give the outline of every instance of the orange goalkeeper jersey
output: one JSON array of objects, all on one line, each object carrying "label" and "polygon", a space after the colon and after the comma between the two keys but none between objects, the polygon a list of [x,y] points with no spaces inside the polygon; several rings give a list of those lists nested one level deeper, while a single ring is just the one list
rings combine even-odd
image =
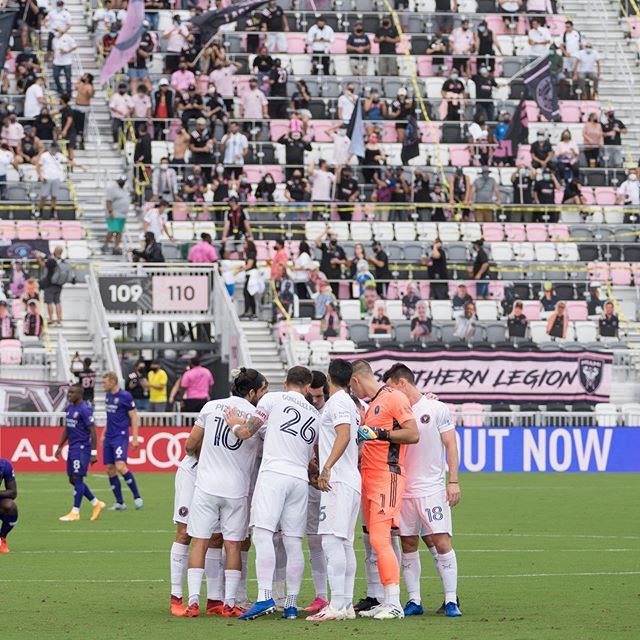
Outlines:
[{"label": "orange goalkeeper jersey", "polygon": [[[370,427],[387,430],[398,429],[400,424],[415,419],[410,403],[403,393],[384,385],[379,390],[370,402],[365,417],[365,424]],[[364,442],[361,461],[361,470],[372,472],[389,472],[402,475],[406,445],[395,444],[387,441],[372,440]]]}]

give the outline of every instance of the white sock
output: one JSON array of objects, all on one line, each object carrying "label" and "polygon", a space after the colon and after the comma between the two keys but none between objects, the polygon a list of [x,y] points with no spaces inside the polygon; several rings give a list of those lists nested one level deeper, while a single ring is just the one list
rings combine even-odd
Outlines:
[{"label": "white sock", "polygon": [[326,556],[326,561],[328,576],[331,592],[330,606],[335,610],[340,610],[345,607],[346,595],[346,587],[345,583],[346,579],[347,562],[343,540],[333,535],[327,534],[321,536],[322,543],[322,547]]},{"label": "white sock", "polygon": [[408,593],[409,599],[414,601],[417,604],[421,604],[420,582],[421,574],[421,569],[420,554],[417,552],[403,553],[402,565],[405,584]]},{"label": "white sock", "polygon": [[225,586],[224,604],[232,607],[235,605],[238,588],[241,578],[241,570],[224,570]]},{"label": "white sock", "polygon": [[90,500],[92,506],[96,506],[98,503],[99,502],[97,498],[94,497],[91,501]]},{"label": "white sock", "polygon": [[297,537],[283,535],[282,539],[286,554],[286,584],[287,592],[286,607],[295,607],[300,589],[304,572],[305,563],[302,544],[302,537]]},{"label": "white sock", "polygon": [[401,609],[400,598],[400,586],[397,584],[391,584],[384,587],[384,604],[395,606]]},{"label": "white sock", "polygon": [[401,543],[400,536],[393,533],[391,536],[392,546],[398,562],[398,566],[401,566],[402,560],[402,556]]},{"label": "white sock", "polygon": [[353,542],[348,540],[344,540],[343,544],[345,551],[346,562],[347,560],[345,579],[345,598],[344,607],[347,608],[352,606],[354,594],[354,588],[357,569],[357,562]]},{"label": "white sock", "polygon": [[202,578],[204,574],[204,569],[198,568],[189,568],[187,572],[187,578],[189,598],[188,604],[199,604]]},{"label": "white sock", "polygon": [[[432,546],[433,547],[428,547],[433,559],[436,570],[442,582],[443,582],[442,575],[442,571],[439,556],[436,547]],[[444,583],[443,585],[443,591],[444,589]]]},{"label": "white sock", "polygon": [[273,579],[276,561],[273,533],[265,529],[254,527],[253,536],[253,542],[256,552],[256,573],[258,585],[258,601],[268,600],[272,598]]},{"label": "white sock", "polygon": [[247,587],[248,565],[248,551],[241,551],[241,556],[242,566],[240,583],[238,587],[237,597],[237,601],[241,602],[245,602],[248,600]]},{"label": "white sock", "polygon": [[183,598],[183,587],[184,579],[188,566],[188,560],[189,546],[180,543],[174,542],[171,547],[170,556],[171,595],[179,598]]},{"label": "white sock", "polygon": [[206,576],[207,588],[207,598],[210,600],[221,601],[223,597],[223,581],[224,577],[222,561],[222,549],[209,548],[206,553],[204,571]]},{"label": "white sock", "polygon": [[73,506],[71,512],[75,514],[79,514],[80,512],[80,508]]},{"label": "white sock", "polygon": [[328,598],[327,583],[328,569],[327,562],[323,548],[322,536],[314,534],[307,535],[307,542],[310,554],[311,573],[315,589],[316,597],[321,598],[326,601]]},{"label": "white sock", "polygon": [[384,591],[380,579],[377,564],[377,555],[370,543],[370,538],[368,533],[363,533],[363,539],[365,550],[365,568],[367,580],[367,597],[375,598],[381,601],[383,596]]},{"label": "white sock", "polygon": [[454,550],[452,550],[446,554],[439,555],[442,580],[445,594],[445,603],[456,602],[457,596],[457,576],[458,572],[456,555]]},{"label": "white sock", "polygon": [[285,597],[285,584],[287,559],[285,550],[283,545],[281,532],[273,535],[273,543],[275,551],[275,564],[273,580],[273,595],[275,599],[280,599]]}]

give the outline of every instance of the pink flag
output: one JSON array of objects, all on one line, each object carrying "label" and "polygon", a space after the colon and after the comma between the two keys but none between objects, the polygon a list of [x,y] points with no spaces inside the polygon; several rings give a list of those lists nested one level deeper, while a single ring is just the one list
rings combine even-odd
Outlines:
[{"label": "pink flag", "polygon": [[128,6],[126,19],[118,35],[114,47],[107,58],[102,69],[100,76],[100,84],[104,83],[114,75],[128,63],[137,50],[143,32],[144,10],[144,0],[131,0]]}]

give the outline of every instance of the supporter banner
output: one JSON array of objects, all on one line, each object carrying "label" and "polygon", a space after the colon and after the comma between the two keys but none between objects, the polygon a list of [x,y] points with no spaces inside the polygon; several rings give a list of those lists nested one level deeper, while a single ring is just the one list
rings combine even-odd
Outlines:
[{"label": "supporter banner", "polygon": [[99,82],[103,84],[125,66],[134,55],[140,42],[144,29],[143,25],[144,17],[144,0],[131,0],[128,5],[127,15],[112,50],[109,54],[102,69]]},{"label": "supporter banner", "polygon": [[[53,427],[0,427],[0,456],[10,460],[18,472],[65,472],[66,466],[67,446],[64,447],[61,461],[55,460],[54,454],[63,428]],[[175,472],[178,464],[184,455],[184,445],[191,428],[149,427],[141,427],[139,432],[141,441],[138,449],[134,451],[130,444],[127,464],[135,471]],[[90,468],[91,472],[102,472],[106,469],[102,463],[101,434],[102,429],[98,429],[98,462]]]},{"label": "supporter banner", "polygon": [[65,411],[67,403],[66,393],[69,383],[52,383],[40,381],[15,381],[0,378],[0,413],[9,412],[52,413]]},{"label": "supporter banner", "polygon": [[199,27],[201,36],[203,48],[216,33],[221,26],[234,22],[244,15],[256,9],[267,2],[265,0],[240,0],[225,7],[208,11],[200,15],[195,15],[190,19],[191,23]]},{"label": "supporter banner", "polygon": [[49,242],[45,240],[18,240],[8,241],[4,240],[0,242],[0,259],[15,259],[19,260],[33,257],[33,251],[39,251],[49,256]]},{"label": "supporter banner", "polygon": [[527,67],[520,73],[532,99],[535,100],[542,115],[549,121],[561,121],[556,87],[552,77],[551,64],[550,60],[548,56],[542,56]]},{"label": "supporter banner", "polygon": [[461,471],[474,472],[617,472],[640,473],[640,428],[619,427],[607,428],[542,427],[538,428],[480,428],[469,427],[457,429]]},{"label": "supporter banner", "polygon": [[580,400],[599,402],[606,402],[610,398],[613,355],[589,351],[571,352],[489,352],[479,351],[457,352],[453,351],[421,352],[376,351],[363,354],[333,356],[354,360],[362,358],[368,360],[379,380],[389,367],[397,362],[403,362],[414,372],[418,389],[435,393],[444,401],[494,403],[500,401],[524,402],[531,401],[545,402],[549,400],[571,402]]}]

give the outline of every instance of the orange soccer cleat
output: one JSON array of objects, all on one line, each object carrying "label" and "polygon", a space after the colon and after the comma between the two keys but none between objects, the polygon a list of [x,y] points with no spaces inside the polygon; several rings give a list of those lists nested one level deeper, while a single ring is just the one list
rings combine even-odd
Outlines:
[{"label": "orange soccer cleat", "polygon": [[220,615],[230,618],[234,618],[238,617],[244,613],[242,609],[235,605],[232,607],[228,605],[224,605]]},{"label": "orange soccer cleat", "polygon": [[8,547],[6,538],[0,538],[0,553],[2,553],[6,554],[10,553],[9,547]]},{"label": "orange soccer cleat", "polygon": [[59,518],[59,521],[64,522],[75,522],[80,520],[80,515],[79,513],[69,512],[69,513]]},{"label": "orange soccer cleat", "polygon": [[224,606],[222,600],[207,600],[206,615],[222,615],[223,610]]},{"label": "orange soccer cleat", "polygon": [[195,603],[187,606],[182,617],[199,617],[200,615],[200,611],[199,604]]},{"label": "orange soccer cleat", "polygon": [[170,611],[172,616],[181,617],[185,617],[186,608],[184,607],[182,598],[177,597],[172,595],[170,602]]},{"label": "orange soccer cleat", "polygon": [[96,505],[93,507],[92,514],[90,519],[91,521],[95,521],[99,519],[101,513],[106,507],[106,503],[102,502],[103,501],[98,501]]}]

